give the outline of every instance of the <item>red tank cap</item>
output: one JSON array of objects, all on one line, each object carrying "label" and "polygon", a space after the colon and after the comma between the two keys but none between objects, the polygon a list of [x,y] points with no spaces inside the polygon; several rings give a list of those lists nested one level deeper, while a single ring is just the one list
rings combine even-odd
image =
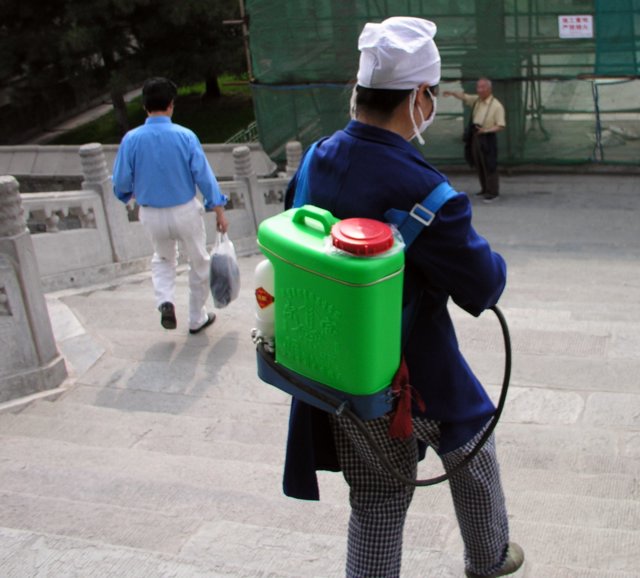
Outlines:
[{"label": "red tank cap", "polygon": [[384,223],[376,220],[364,218],[351,218],[340,221],[334,225],[331,230],[332,242],[335,247],[355,255],[366,256],[376,255],[385,252],[394,245],[394,237],[391,228]]}]

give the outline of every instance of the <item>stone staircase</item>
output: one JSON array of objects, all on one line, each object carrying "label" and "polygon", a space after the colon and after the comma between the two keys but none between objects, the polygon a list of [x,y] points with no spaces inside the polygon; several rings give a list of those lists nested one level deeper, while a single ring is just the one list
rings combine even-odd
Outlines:
[{"label": "stone staircase", "polygon": [[[186,326],[186,274],[178,275],[178,330],[163,332],[153,309],[150,277],[146,273],[107,285],[47,295],[61,350],[72,374],[62,395],[0,412],[0,575],[4,577],[147,577],[336,578],[343,575],[348,517],[348,490],[339,474],[320,473],[321,502],[304,502],[285,498],[280,490],[288,414],[288,396],[258,380],[255,373],[255,353],[249,334],[253,319],[252,271],[261,257],[240,258],[243,285],[239,300],[219,312],[215,325],[205,333],[189,337]],[[573,249],[545,243],[562,229],[570,207],[546,224],[538,239],[521,239],[514,230],[522,211],[544,211],[544,197],[514,196],[508,204],[477,207],[478,227],[490,231],[510,263],[510,284],[501,305],[510,325],[514,351],[514,368],[507,408],[496,433],[513,539],[523,545],[528,558],[520,578],[638,578],[640,574],[640,396],[636,382],[640,364],[640,278],[634,245],[602,238],[594,257],[586,259]],[[446,484],[417,490],[406,523],[403,578],[461,578],[464,574],[461,542]],[[453,309],[463,351],[496,400],[502,372],[502,348],[497,324],[489,312],[477,320]],[[420,478],[440,473],[432,454],[420,467]],[[639,204],[630,194],[624,202]]]}]

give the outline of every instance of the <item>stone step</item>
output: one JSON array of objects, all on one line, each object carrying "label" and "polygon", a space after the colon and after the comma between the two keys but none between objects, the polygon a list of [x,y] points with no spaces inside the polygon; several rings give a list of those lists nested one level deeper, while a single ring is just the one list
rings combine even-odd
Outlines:
[{"label": "stone step", "polygon": [[[176,282],[175,303],[178,320],[178,330],[167,332],[160,327],[159,315],[155,308],[154,294],[150,278],[142,282],[122,285],[117,287],[97,288],[93,291],[65,295],[59,299],[71,309],[85,329],[92,333],[106,333],[123,328],[135,332],[140,331],[169,336],[174,339],[178,336],[187,337],[188,299],[188,277],[186,273],[177,275]],[[243,302],[253,305],[253,270],[256,260],[239,259],[239,263],[242,275],[239,299],[222,309],[215,308],[212,299],[207,300],[207,309],[215,311],[219,318],[216,322],[216,335],[220,335],[223,326],[236,331],[238,327],[246,326],[247,343],[251,343],[249,338],[254,316],[253,308],[239,305]],[[137,337],[138,345],[148,346],[151,341],[147,340],[140,343],[140,336]],[[242,260],[249,264],[243,269]],[[100,294],[97,300],[94,292]],[[228,327],[232,321],[238,322]],[[136,312],[135,317],[131,315],[132,311]]]},{"label": "stone step", "polygon": [[[208,429],[216,425],[229,422],[240,425],[253,426],[257,428],[278,427],[282,423],[287,423],[289,415],[289,405],[281,403],[264,403],[248,400],[241,405],[232,400],[214,399],[206,412],[166,412],[159,408],[133,409],[127,413],[118,408],[107,406],[85,404],[75,401],[72,397],[64,396],[55,402],[33,403],[20,412],[16,417],[37,416],[47,417],[61,422],[76,421],[85,421],[130,428],[136,427],[140,428],[142,424],[149,429],[174,427],[181,423],[196,423]],[[174,399],[183,396],[171,395]],[[179,410],[181,404],[175,403]]]},{"label": "stone step", "polygon": [[[344,542],[341,538],[316,531],[310,543],[308,536],[295,531],[275,530],[255,525],[213,521],[202,525],[176,555],[112,545],[97,541],[0,527],[0,566],[6,576],[31,576],[43,561],[55,576],[192,576],[206,576],[214,578],[221,576],[277,576],[285,578],[292,576],[342,576],[341,561],[344,556]],[[637,572],[619,567],[615,558],[603,561],[588,556],[588,546],[598,540],[598,548],[614,539],[624,539],[624,535],[592,535],[587,536],[586,553],[573,542],[586,538],[566,528],[544,526],[537,531],[543,531],[550,541],[536,545],[542,549],[537,552],[534,545],[528,544],[526,566],[520,575],[554,578],[631,578],[637,576]],[[403,578],[434,576],[457,578],[462,572],[459,548],[441,550],[432,542],[417,549],[407,545],[404,553]],[[241,569],[226,561],[235,559],[249,560]],[[569,539],[555,541],[564,535]],[[39,554],[36,559],[33,554],[35,548]],[[407,535],[414,529],[407,527]],[[431,537],[426,534],[425,543]]]},{"label": "stone step", "polygon": [[[265,498],[281,498],[281,466],[254,460],[253,452],[259,452],[260,446],[248,446],[245,452],[222,459],[203,456],[177,455],[134,448],[91,447],[59,440],[40,438],[34,444],[32,438],[3,435],[0,456],[4,466],[0,474],[3,481],[0,487],[9,492],[27,493],[73,500],[83,500],[149,509],[198,511],[198,501],[208,501],[210,494],[254,494]],[[189,489],[195,503],[191,506],[180,493],[180,488]]]},{"label": "stone step", "polygon": [[[63,400],[33,404],[20,415],[32,420],[35,415],[49,416],[55,424],[14,425],[0,421],[3,432],[39,436],[54,435],[64,440],[73,441],[77,431],[83,431],[82,442],[100,445],[113,443],[123,447],[137,447],[160,451],[199,455],[225,454],[217,449],[222,444],[274,446],[268,451],[275,456],[283,454],[288,418],[288,399],[273,404],[248,401],[240,404],[233,400],[206,398],[193,399],[181,395],[123,391],[121,396],[110,399],[105,390],[98,392],[91,387],[74,388]],[[533,469],[551,472],[556,470],[597,475],[625,477],[637,475],[640,468],[637,461],[626,459],[633,452],[634,436],[599,427],[576,427],[571,421],[565,425],[544,425],[521,423],[521,416],[517,415],[511,420],[507,410],[497,429],[499,455],[509,470]],[[84,405],[96,402],[107,402],[106,406]],[[128,412],[119,411],[124,407],[130,408]]]},{"label": "stone step", "polygon": [[[73,389],[56,402],[43,401],[32,404],[19,415],[43,415],[59,421],[72,434],[74,429],[64,425],[73,420],[87,421],[93,426],[116,423],[120,435],[124,435],[122,425],[130,429],[131,437],[121,443],[135,444],[142,433],[149,439],[165,428],[178,426],[182,421],[190,433],[188,437],[205,442],[217,437],[215,429],[220,433],[227,432],[223,438],[252,444],[259,436],[262,444],[267,438],[261,432],[275,432],[274,444],[285,443],[281,436],[288,424],[289,398],[286,394],[276,396],[272,403],[248,399],[240,404],[234,399],[200,397],[196,399],[182,395],[124,390],[112,399],[106,391],[82,386]],[[561,460],[566,459],[568,467],[587,472],[592,465],[600,473],[636,473],[639,467],[636,461],[625,459],[633,449],[633,435],[627,449],[624,442],[625,436],[611,423],[608,430],[597,423],[595,428],[582,424],[578,427],[571,418],[554,421],[556,412],[549,412],[549,422],[528,423],[519,407],[521,398],[527,394],[527,390],[514,388],[513,410],[507,408],[496,430],[500,455],[508,450],[515,456],[523,453],[526,464],[545,469],[561,466]],[[280,393],[276,388],[264,386],[264,391]],[[539,397],[546,392],[531,391],[532,396]],[[547,399],[547,411],[553,406]],[[526,411],[533,411],[523,401]],[[553,454],[545,450],[553,446]],[[125,407],[129,408],[128,412],[121,411]]]},{"label": "stone step", "polygon": [[[501,449],[508,445],[533,451],[533,460],[549,462],[549,467],[561,467],[562,460],[550,454],[545,457],[548,447],[567,452],[569,463],[576,467],[576,456],[594,454],[608,456],[601,463],[611,466],[611,459],[622,461],[625,456],[630,457],[637,454],[637,437],[625,429],[633,426],[633,408],[637,406],[638,397],[625,394],[595,394],[585,397],[573,392],[511,387],[508,403],[497,430]],[[222,407],[222,413],[233,412],[235,396],[244,397],[249,401],[236,403],[239,410],[233,414],[243,419],[243,407],[247,404],[264,402],[265,411],[273,412],[277,422],[285,422],[290,397],[261,382],[253,383],[245,389],[222,387],[211,388],[201,397],[184,396],[177,393],[121,389],[116,390],[77,386],[65,396],[65,400],[86,404],[94,404],[124,410],[143,410],[204,417],[216,416]],[[498,396],[498,388],[488,388],[495,400]],[[210,391],[219,392],[220,398],[208,397]],[[599,472],[603,472],[596,459],[593,464]],[[606,419],[614,414],[617,419]]]},{"label": "stone step", "polygon": [[[215,459],[222,459],[249,451],[255,454],[255,459],[266,463],[281,464],[283,457],[286,438],[287,417],[283,412],[282,419],[269,421],[264,418],[265,412],[255,405],[247,404],[245,413],[239,418],[240,409],[236,407],[227,412],[221,409],[216,412],[216,417],[196,417],[146,412],[134,412],[124,413],[108,408],[100,408],[70,403],[56,404],[33,404],[19,415],[6,414],[0,417],[0,434],[5,435],[50,439],[91,447],[134,449],[178,455],[200,456]],[[281,408],[275,408],[268,415],[282,413]]]},{"label": "stone step", "polygon": [[637,569],[640,562],[640,551],[637,547],[638,539],[637,530],[629,531],[612,528],[591,528],[586,520],[575,525],[568,525],[548,523],[541,524],[512,520],[510,524],[512,538],[524,547],[528,561],[525,565],[524,576],[538,578],[551,576],[560,577],[582,578],[588,576],[592,578],[610,576],[629,578],[638,575]]},{"label": "stone step", "polygon": [[[0,417],[0,434],[49,438],[96,447],[131,448],[185,455],[201,455],[209,457],[226,457],[229,448],[256,446],[261,447],[261,455],[272,463],[282,463],[288,420],[288,406],[283,404],[264,404],[247,401],[242,406],[233,401],[211,400],[208,405],[200,398],[199,405],[188,407],[184,413],[165,413],[160,400],[156,398],[156,411],[131,410],[127,413],[111,407],[85,405],[68,397],[56,402],[43,401],[31,405],[19,414],[5,414]],[[623,491],[633,489],[628,483],[640,470],[639,464],[612,451],[619,443],[617,432],[599,428],[544,426],[501,421],[497,430],[499,456],[505,467],[505,476],[513,471],[538,470],[550,476],[557,470],[587,476],[591,475],[608,476],[611,484]],[[168,395],[167,404],[174,402],[168,409],[174,411],[183,405]],[[596,491],[599,485],[594,479],[584,493]],[[566,487],[566,482],[556,481],[559,487]],[[130,397],[123,402],[131,408]],[[579,489],[573,486],[570,491],[574,493]]]},{"label": "stone step", "polygon": [[[123,511],[94,504],[81,504],[67,501],[11,495],[11,512],[2,511],[4,525],[16,525],[21,531],[28,531],[30,521],[47,535],[82,541],[88,536],[93,543],[92,552],[122,547],[143,550],[155,555],[173,556],[174,564],[192,561],[221,572],[220,562],[226,560],[248,560],[239,576],[247,576],[251,570],[273,572],[273,576],[295,576],[296,568],[306,576],[340,576],[344,550],[345,519],[318,504],[304,504],[311,516],[292,517],[285,507],[273,509],[276,504],[262,504],[270,521],[260,524],[260,514],[251,508],[255,503],[232,502],[245,515],[230,521],[226,512],[204,521],[187,534],[180,534],[194,521],[172,516],[167,519],[159,514],[134,510]],[[633,571],[639,557],[633,548],[636,533],[616,530],[582,529],[559,524],[516,521],[512,525],[512,533],[523,538],[529,561],[526,567],[527,576],[607,576],[625,578],[638,575]],[[439,517],[410,515],[405,532],[404,576],[408,578],[424,576],[460,576],[462,571],[461,546],[454,522]],[[603,559],[597,552],[604,547],[610,554]],[[532,536],[543,532],[545,540],[532,540]],[[16,557],[16,548],[12,548],[12,558]],[[0,506],[6,496],[0,494]]]},{"label": "stone step", "polygon": [[[109,338],[109,353],[114,359],[110,360],[111,365],[123,365],[123,359],[132,362],[191,363],[195,365],[184,375],[187,380],[197,370],[213,373],[219,368],[229,365],[239,366],[246,365],[251,368],[252,374],[256,377],[256,349],[251,340],[249,321],[246,325],[246,332],[237,331],[237,320],[230,317],[227,311],[217,313],[216,320],[209,330],[198,335],[187,335],[187,325],[179,326],[175,331],[168,331],[161,328],[159,314],[145,320],[146,328],[141,328],[130,323],[128,328],[123,328],[116,323],[100,332]],[[109,383],[102,385],[113,385]]]},{"label": "stone step", "polygon": [[32,494],[26,486],[24,491],[18,492],[4,490],[0,492],[0,515],[3,527],[81,539],[86,539],[112,545],[129,547],[175,555],[194,532],[197,532],[202,522],[200,517],[177,516],[170,513],[130,505],[126,507],[67,497],[61,495],[54,497]]},{"label": "stone step", "polygon": [[[245,522],[255,523],[265,516],[258,528],[276,528],[276,544],[280,544],[281,532],[291,532],[301,523],[300,530],[315,537],[319,531],[318,520],[326,520],[329,532],[344,536],[348,514],[346,489],[339,475],[325,474],[321,483],[323,502],[310,505],[283,498],[280,492],[281,464],[273,461],[274,453],[266,464],[252,458],[261,439],[251,434],[245,447],[237,442],[235,454],[206,456],[206,450],[219,444],[203,435],[208,426],[234,422],[245,414],[242,410],[220,422],[209,418],[139,412],[124,413],[110,408],[86,406],[66,400],[57,403],[41,402],[18,414],[4,414],[0,420],[4,434],[0,458],[6,465],[0,484],[4,492],[1,502],[7,505],[1,519],[27,524],[29,519],[52,520],[51,534],[63,533],[58,524],[92,535],[90,522],[76,523],[92,517],[114,519],[113,540],[122,545],[140,547],[146,536],[137,529],[153,523],[152,539],[166,551],[174,552],[180,535],[188,536],[189,543],[196,539],[194,520],[244,522],[238,537],[247,537]],[[540,535],[540,527],[553,534],[560,553],[576,548],[575,544],[606,543],[611,554],[600,567],[595,560],[583,566],[614,570],[616,557],[620,557],[620,572],[628,572],[638,561],[626,549],[637,534],[630,530],[638,527],[638,504],[629,500],[590,496],[593,486],[603,487],[603,475],[608,477],[613,496],[629,496],[638,474],[638,463],[595,452],[587,437],[581,449],[566,447],[563,451],[535,450],[541,441],[526,431],[526,426],[508,425],[516,447],[507,444],[499,450],[507,487],[514,536]],[[422,531],[409,531],[413,527],[434,527],[451,541],[457,532],[445,486],[418,490],[410,511],[407,543],[408,575],[415,556],[424,562],[425,548]],[[454,550],[446,562],[440,557],[433,567],[446,576],[447,568],[457,567],[459,547],[435,541],[436,552]],[[169,455],[162,447],[161,434],[181,440],[177,455]],[[190,453],[188,437],[199,431],[197,455]],[[44,436],[36,447],[18,433],[22,429],[26,435]],[[123,526],[126,517],[135,530],[118,534],[118,520]],[[537,477],[541,492],[526,491]],[[584,522],[588,525],[579,542],[573,543]],[[547,560],[542,553],[535,557],[553,567],[554,558]],[[105,446],[110,437],[124,448]],[[262,408],[256,404],[247,408],[248,416]],[[284,424],[286,406],[276,407]],[[180,520],[173,531],[168,530],[175,516]],[[564,565],[582,568],[578,559]],[[154,440],[154,427],[158,429],[158,446]],[[121,437],[116,434],[121,430],[132,433]],[[279,441],[273,440],[267,446],[278,447]],[[287,576],[285,567],[275,575]],[[140,440],[130,448],[132,438]],[[549,480],[549,471],[557,475]],[[62,440],[52,439],[61,433]],[[582,554],[589,560],[588,550]]]},{"label": "stone step", "polygon": [[[0,420],[0,433],[13,437],[43,437],[43,444],[52,439],[85,447],[86,451],[104,449],[122,451],[131,450],[133,454],[148,452],[173,455],[177,458],[188,457],[225,461],[230,455],[241,456],[244,452],[258,457],[251,464],[259,462],[279,469],[282,463],[286,432],[284,409],[279,407],[281,427],[275,425],[278,421],[258,406],[248,406],[246,412],[212,419],[140,412],[122,414],[116,410],[69,403],[41,402],[16,415],[6,414]],[[528,438],[526,426],[511,425],[509,429],[513,436],[510,443],[498,444],[507,488],[513,484],[525,487],[538,477],[549,495],[557,494],[574,509],[573,499],[578,496],[585,501],[585,511],[593,511],[592,499],[616,503],[616,498],[630,495],[637,485],[638,463],[608,454],[606,443],[599,445],[586,436],[582,447],[572,446],[565,439],[564,451],[561,446],[554,452],[536,450],[542,439],[534,437]],[[616,518],[620,527],[624,527],[624,520],[631,516],[631,520],[640,521],[637,507],[629,507]],[[432,467],[438,467],[438,461],[432,454],[427,463]],[[615,506],[604,506],[603,517],[609,511],[616,512]],[[603,476],[608,479],[607,491],[603,491]],[[554,432],[545,432],[552,440]],[[549,484],[550,473],[555,484]],[[562,472],[562,476],[554,476],[554,472]],[[560,506],[554,505],[552,509],[556,512]],[[532,516],[525,511],[524,518]]]},{"label": "stone step", "polygon": [[[113,546],[90,540],[70,538],[38,532],[31,532],[0,527],[0,569],[6,578],[23,578],[29,576],[54,576],[58,578],[78,578],[90,576],[104,578],[140,578],[161,577],[184,578],[264,578],[265,574],[260,571],[250,572],[228,560],[215,560],[210,566],[197,559],[189,560],[185,558],[130,548]],[[299,578],[299,573],[287,574],[278,572],[278,576],[284,578]]]},{"label": "stone step", "polygon": [[635,571],[627,572],[623,571],[611,570],[607,568],[590,568],[582,566],[578,566],[574,567],[538,564],[535,561],[531,563],[527,560],[525,567],[523,576],[550,578],[637,578],[639,574]]},{"label": "stone step", "polygon": [[[344,564],[346,544],[343,537],[316,531],[312,536],[283,528],[280,533],[266,534],[263,527],[214,522],[205,524],[181,552],[185,555],[204,556],[206,560],[244,558],[248,560],[246,567],[265,571],[265,576],[287,576],[295,573],[299,576],[338,578],[344,576]],[[418,550],[410,547],[405,548],[402,576],[408,578],[420,578],[435,576],[458,578],[463,574],[463,565],[460,551],[446,551],[433,544],[423,542]],[[249,548],[247,544],[255,544],[255,550]]]},{"label": "stone step", "polygon": [[[244,407],[255,403],[265,407],[274,407],[273,411],[289,413],[290,396],[273,387],[260,383],[258,388],[216,387],[214,392],[204,387],[173,391],[152,391],[143,389],[107,387],[102,388],[94,386],[78,385],[70,389],[60,401],[77,403],[115,409],[125,412],[140,411],[209,418],[222,413],[242,416]],[[235,396],[245,395],[245,400],[240,403],[236,402]]]},{"label": "stone step", "polygon": [[[127,362],[112,355],[104,356],[82,376],[82,386],[93,386],[98,405],[122,405],[119,398],[141,396],[148,400],[148,405],[153,411],[157,403],[153,399],[159,394],[173,397],[173,401],[177,406],[174,412],[180,413],[184,408],[181,404],[198,403],[198,398],[206,398],[211,401],[220,400],[235,400],[241,404],[247,401],[267,403],[290,404],[290,397],[276,388],[260,381],[256,375],[255,351],[236,353],[237,344],[229,340],[217,344],[209,350],[183,348],[174,354],[174,344],[157,342],[153,350],[147,352],[147,360],[140,362]],[[233,356],[233,363],[219,361]],[[75,387],[69,391],[69,396],[75,397]],[[165,362],[160,358],[166,354]]]}]

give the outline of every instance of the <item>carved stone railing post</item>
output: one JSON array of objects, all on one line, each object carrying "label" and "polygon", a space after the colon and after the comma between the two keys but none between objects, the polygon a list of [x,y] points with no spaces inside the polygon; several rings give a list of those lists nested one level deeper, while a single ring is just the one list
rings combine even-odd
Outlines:
[{"label": "carved stone railing post", "polygon": [[109,171],[101,143],[90,143],[80,147],[79,152],[84,178],[82,185],[83,190],[91,189],[98,192],[101,196],[106,218],[109,237],[114,261],[119,262],[127,261],[129,253],[127,249],[127,230],[129,222],[126,207],[115,197]]},{"label": "carved stone railing post", "polygon": [[259,224],[264,217],[264,209],[265,201],[260,196],[257,176],[252,166],[251,153],[249,147],[244,145],[233,148],[234,168],[234,180],[244,182],[247,188],[250,207],[256,233]]},{"label": "carved stone railing post", "polygon": [[64,360],[58,352],[43,292],[35,253],[31,237],[27,229],[17,180],[11,176],[0,176],[0,403],[58,387],[67,376]]},{"label": "carved stone railing post", "polygon": [[299,166],[303,155],[303,149],[302,144],[298,141],[291,141],[286,144],[286,176],[290,178],[293,177]]}]

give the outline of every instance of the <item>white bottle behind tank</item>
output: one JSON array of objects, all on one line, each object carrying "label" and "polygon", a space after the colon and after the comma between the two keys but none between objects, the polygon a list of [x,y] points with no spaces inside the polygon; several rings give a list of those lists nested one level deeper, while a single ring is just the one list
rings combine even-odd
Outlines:
[{"label": "white bottle behind tank", "polygon": [[272,264],[268,259],[263,259],[256,267],[254,275],[255,288],[255,317],[256,327],[252,333],[254,341],[261,340],[264,344],[267,351],[271,353],[275,352],[275,303],[274,270]]}]

